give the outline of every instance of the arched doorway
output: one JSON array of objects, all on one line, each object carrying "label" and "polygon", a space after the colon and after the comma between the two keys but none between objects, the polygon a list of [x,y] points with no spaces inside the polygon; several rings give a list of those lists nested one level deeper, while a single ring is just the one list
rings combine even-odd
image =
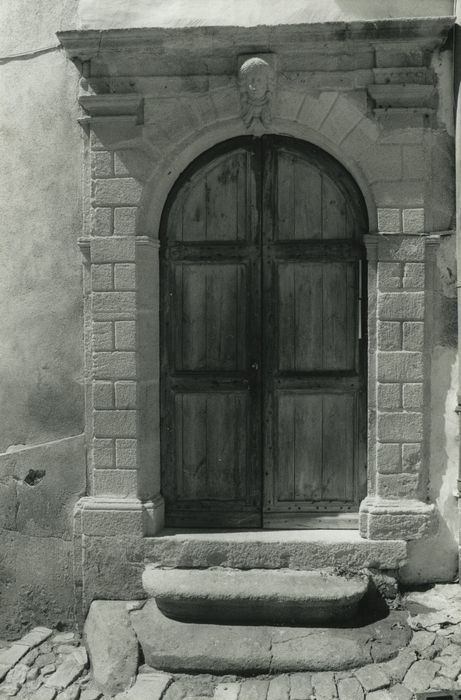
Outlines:
[{"label": "arched doorway", "polygon": [[366,326],[363,234],[367,232],[366,210],[361,193],[349,173],[335,159],[313,145],[281,136],[235,138],[207,151],[184,172],[168,197],[161,224],[161,355],[162,490],[165,498],[167,527],[350,527],[366,489]]}]

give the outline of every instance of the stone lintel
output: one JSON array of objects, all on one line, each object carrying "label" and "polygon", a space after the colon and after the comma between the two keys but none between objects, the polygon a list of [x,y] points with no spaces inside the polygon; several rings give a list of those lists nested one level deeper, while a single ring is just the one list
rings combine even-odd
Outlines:
[{"label": "stone lintel", "polygon": [[374,101],[377,109],[388,108],[402,108],[406,109],[423,108],[428,108],[432,106],[432,102],[436,93],[433,85],[399,83],[391,83],[387,84],[379,84],[369,85],[367,89],[370,96]]},{"label": "stone lintel", "polygon": [[179,58],[181,54],[188,54],[217,56],[226,54],[230,51],[241,53],[276,51],[283,46],[285,50],[304,53],[307,46],[311,47],[316,44],[326,52],[342,52],[352,41],[356,50],[362,43],[364,50],[382,42],[413,44],[422,48],[433,49],[444,42],[455,20],[450,16],[427,18],[398,18],[373,21],[347,21],[251,26],[197,26],[184,28],[166,27],[96,30],[75,30],[58,32],[57,36],[70,58],[86,61],[96,57],[103,61],[109,53],[117,63],[123,62],[125,52],[142,54],[147,51],[152,53],[156,46],[162,46],[162,53],[167,52]]},{"label": "stone lintel", "polygon": [[407,541],[429,536],[435,533],[437,522],[435,506],[415,499],[387,499],[374,496],[368,496],[361,502],[359,520],[360,535],[364,538],[374,540],[385,540],[401,538]]}]

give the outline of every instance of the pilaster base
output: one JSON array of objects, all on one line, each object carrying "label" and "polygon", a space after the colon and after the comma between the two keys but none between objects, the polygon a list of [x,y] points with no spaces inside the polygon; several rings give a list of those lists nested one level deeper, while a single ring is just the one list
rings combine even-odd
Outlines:
[{"label": "pilaster base", "polygon": [[413,540],[433,535],[437,528],[437,520],[434,505],[415,500],[397,499],[385,499],[374,496],[369,496],[362,501],[359,514],[359,528],[360,534],[363,538],[375,540],[385,540],[394,539]]}]

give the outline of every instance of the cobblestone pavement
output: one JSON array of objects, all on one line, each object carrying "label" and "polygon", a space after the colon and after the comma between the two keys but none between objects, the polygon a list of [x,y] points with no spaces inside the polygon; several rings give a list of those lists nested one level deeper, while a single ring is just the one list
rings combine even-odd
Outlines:
[{"label": "cobblestone pavement", "polygon": [[[202,700],[209,698],[216,700],[391,700],[412,700],[415,693],[430,690],[461,689],[461,588],[458,584],[437,585],[425,593],[410,593],[403,600],[409,612],[409,621],[414,633],[410,644],[390,661],[341,672],[293,673],[276,676],[250,678],[171,675],[157,672],[145,666],[140,667],[136,683],[130,690],[117,696],[117,700]],[[0,642],[0,700],[9,698],[39,700],[97,700],[102,696],[92,680],[87,653],[78,633],[53,631],[44,627],[37,627],[16,642]]]}]

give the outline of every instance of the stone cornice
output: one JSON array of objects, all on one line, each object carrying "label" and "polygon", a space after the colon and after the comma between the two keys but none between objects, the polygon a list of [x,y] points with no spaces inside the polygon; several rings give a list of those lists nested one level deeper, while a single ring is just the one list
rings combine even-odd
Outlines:
[{"label": "stone cornice", "polygon": [[160,58],[171,52],[176,57],[184,57],[188,55],[218,57],[230,51],[240,53],[276,52],[305,53],[310,51],[341,52],[351,41],[357,49],[362,43],[365,48],[383,43],[410,42],[427,49],[432,49],[443,43],[455,21],[454,17],[445,17],[408,19],[404,18],[373,21],[333,22],[271,26],[239,27],[232,26],[214,27],[116,29],[104,30],[77,30],[58,32],[57,36],[70,58],[86,61],[96,57],[101,59],[107,54],[113,58],[115,54],[149,54],[151,61],[156,55]]}]

